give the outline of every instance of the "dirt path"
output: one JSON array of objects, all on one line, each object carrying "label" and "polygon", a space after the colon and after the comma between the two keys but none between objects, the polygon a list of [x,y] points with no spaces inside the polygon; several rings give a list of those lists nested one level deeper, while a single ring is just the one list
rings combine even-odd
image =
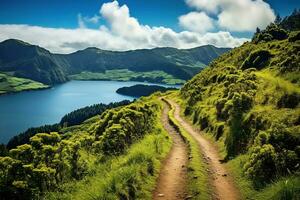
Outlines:
[{"label": "dirt path", "polygon": [[168,118],[168,111],[170,110],[169,106],[164,103],[164,107],[161,119],[164,127],[167,130],[173,141],[171,149],[166,159],[163,164],[158,180],[155,191],[153,193],[153,199],[155,200],[159,199],[164,200],[180,200],[184,199],[187,195],[186,190],[187,173],[186,169],[186,165],[188,158],[188,153],[186,145],[179,134],[170,124]]},{"label": "dirt path", "polygon": [[204,160],[208,163],[210,175],[211,184],[213,188],[211,189],[214,193],[213,199],[228,200],[234,200],[239,199],[239,192],[235,186],[232,177],[228,173],[224,165],[220,162],[220,158],[216,147],[213,145],[206,139],[196,130],[194,129],[192,125],[185,121],[180,115],[180,106],[174,102],[170,100],[168,100],[175,108],[174,118],[180,123],[183,128],[195,138],[199,145],[204,156],[205,154]]}]

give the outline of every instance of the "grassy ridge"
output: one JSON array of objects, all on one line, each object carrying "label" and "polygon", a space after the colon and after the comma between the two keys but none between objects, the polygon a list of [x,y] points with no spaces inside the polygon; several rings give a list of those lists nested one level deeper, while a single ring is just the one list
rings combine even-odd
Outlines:
[{"label": "grassy ridge", "polygon": [[11,93],[18,92],[26,90],[31,90],[44,89],[50,87],[48,86],[38,82],[27,79],[10,76],[6,74],[0,73],[0,94]]},{"label": "grassy ridge", "polygon": [[179,79],[168,73],[161,71],[141,72],[137,72],[131,71],[127,69],[119,69],[115,70],[106,70],[105,73],[87,72],[89,71],[82,72],[79,74],[77,74],[69,76],[70,79],[81,80],[104,80],[123,81],[144,81],[158,83],[170,84],[172,85],[185,83],[185,80]]},{"label": "grassy ridge", "polygon": [[189,152],[188,171],[188,191],[190,195],[191,195],[193,199],[200,199],[198,200],[210,199],[211,195],[211,191],[209,187],[209,182],[208,178],[207,167],[205,163],[203,162],[200,149],[198,144],[192,136],[186,132],[184,128],[182,128],[174,117],[174,113],[175,109],[168,101],[164,100],[168,105],[171,108],[168,114],[169,116],[169,120],[172,126],[180,133],[184,140],[188,145]]}]

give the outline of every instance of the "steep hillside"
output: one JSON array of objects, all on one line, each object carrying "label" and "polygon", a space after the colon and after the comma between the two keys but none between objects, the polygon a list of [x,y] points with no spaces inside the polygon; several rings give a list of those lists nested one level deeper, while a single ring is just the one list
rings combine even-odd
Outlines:
[{"label": "steep hillside", "polygon": [[50,85],[54,83],[60,83],[65,82],[69,79],[65,76],[68,70],[68,64],[63,60],[52,54],[47,50],[34,45],[31,45],[22,41],[11,39],[0,43],[0,71],[9,73],[12,75],[19,77],[31,79],[42,83]]},{"label": "steep hillside", "polygon": [[[171,48],[162,48],[135,50],[122,52],[106,51],[95,48],[89,48],[66,55],[58,54],[53,54],[45,49],[18,40],[10,39],[0,43],[0,71],[7,72],[18,77],[28,78],[42,83],[49,84],[61,83],[68,80],[68,76],[84,72],[92,72],[103,73],[109,70],[125,69],[134,72],[146,72],[159,71],[167,74],[162,76],[163,79],[168,75],[181,80],[186,80],[190,78],[198,72],[212,60],[228,50],[227,48],[217,48],[213,46],[204,46],[192,49],[182,50]],[[160,76],[155,79],[149,79],[156,82]],[[137,77],[141,78],[142,76]]]},{"label": "steep hillside", "polygon": [[[225,160],[231,160],[228,165],[233,167],[236,173],[242,170],[242,177],[246,176],[253,182],[251,187],[262,189],[269,183],[279,181],[281,176],[287,178],[299,175],[300,163],[300,104],[300,31],[298,26],[296,31],[283,30],[281,24],[271,24],[265,30],[257,32],[252,41],[245,44],[226,53],[214,61],[211,65],[185,84],[180,93],[185,109],[184,114],[190,118],[196,126],[213,136],[224,149]],[[244,198],[255,198],[243,183],[239,182]],[[235,181],[241,181],[240,177]]]}]

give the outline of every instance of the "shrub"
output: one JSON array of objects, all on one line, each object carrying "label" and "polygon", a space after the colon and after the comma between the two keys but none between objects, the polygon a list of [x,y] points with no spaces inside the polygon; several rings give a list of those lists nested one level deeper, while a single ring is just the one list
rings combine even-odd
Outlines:
[{"label": "shrub", "polygon": [[264,68],[267,64],[272,55],[271,54],[268,50],[259,50],[252,52],[244,62],[242,65],[242,68],[243,70],[254,67],[252,68],[260,69]]},{"label": "shrub", "polygon": [[248,161],[244,164],[244,169],[247,175],[252,179],[256,186],[260,186],[260,183],[264,183],[268,182],[274,178],[275,176],[276,168],[276,164],[277,156],[275,150],[273,146],[269,144],[264,144],[261,146],[256,146],[251,149],[250,157]]},{"label": "shrub", "polygon": [[280,108],[296,108],[298,105],[300,101],[300,95],[296,93],[291,93],[293,94],[284,94],[279,100],[277,104],[277,107]]},{"label": "shrub", "polygon": [[294,32],[290,34],[288,41],[291,42],[295,42],[300,40],[300,31],[296,32]]}]

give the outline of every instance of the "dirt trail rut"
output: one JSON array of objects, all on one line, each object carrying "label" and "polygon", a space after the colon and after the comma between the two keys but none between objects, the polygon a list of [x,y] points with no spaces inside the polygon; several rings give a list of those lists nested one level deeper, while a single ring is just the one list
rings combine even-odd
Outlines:
[{"label": "dirt trail rut", "polygon": [[168,118],[168,111],[170,110],[169,106],[164,103],[164,107],[161,119],[164,127],[167,131],[171,137],[173,142],[171,149],[166,159],[163,163],[157,183],[155,191],[153,193],[153,200],[180,200],[184,199],[187,195],[186,191],[186,187],[187,175],[186,166],[188,158],[188,152],[187,147],[183,140],[179,134],[170,124]]},{"label": "dirt trail rut", "polygon": [[204,156],[204,160],[207,162],[209,169],[212,188],[214,194],[212,199],[229,200],[233,200],[240,199],[239,191],[237,189],[234,184],[233,179],[228,172],[225,167],[220,161],[220,157],[218,153],[217,148],[201,135],[198,131],[194,129],[192,125],[185,121],[180,115],[180,106],[176,103],[170,100],[168,100],[171,105],[174,106],[175,110],[174,117],[189,134],[195,138],[198,143],[201,150]]}]

